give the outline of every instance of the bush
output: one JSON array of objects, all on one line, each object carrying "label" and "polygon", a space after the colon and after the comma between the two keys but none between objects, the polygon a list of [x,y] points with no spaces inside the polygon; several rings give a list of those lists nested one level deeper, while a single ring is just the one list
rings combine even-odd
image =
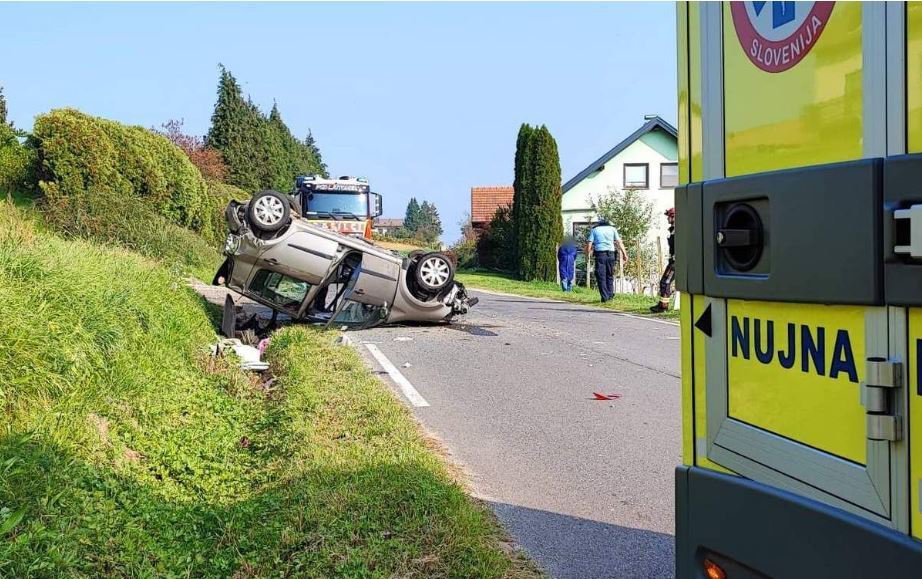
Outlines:
[{"label": "bush", "polygon": [[94,204],[103,196],[131,199],[137,204],[147,205],[169,222],[200,232],[212,240],[217,234],[211,214],[213,207],[204,179],[182,151],[163,137],[143,128],[123,125],[112,121],[93,117],[72,109],[61,109],[39,116],[36,120],[33,137],[38,149],[38,167],[39,187],[51,205],[90,195],[94,196]]},{"label": "bush", "polygon": [[17,132],[8,125],[0,121],[0,193],[11,193],[29,189],[35,158],[35,152],[33,148],[20,144]]},{"label": "bush", "polygon": [[470,238],[463,238],[450,247],[450,252],[454,255],[456,262],[457,269],[473,269],[477,268],[479,263],[477,253],[477,243],[476,239]]},{"label": "bush", "polygon": [[207,185],[209,202],[208,225],[205,229],[211,233],[208,237],[209,241],[221,244],[226,233],[226,225],[224,211],[228,203],[233,200],[240,201],[247,201],[252,195],[242,189],[217,181],[208,181]]},{"label": "bush", "polygon": [[221,152],[205,145],[204,138],[190,135],[183,133],[183,120],[171,120],[161,126],[164,131],[156,131],[182,150],[186,154],[190,161],[200,172],[205,179],[210,182],[215,181],[222,182],[227,178],[228,170]]},{"label": "bush", "polygon": [[489,269],[505,271],[513,271],[515,267],[515,253],[512,211],[509,207],[499,207],[488,225],[479,238],[476,245],[478,262],[480,266]]}]

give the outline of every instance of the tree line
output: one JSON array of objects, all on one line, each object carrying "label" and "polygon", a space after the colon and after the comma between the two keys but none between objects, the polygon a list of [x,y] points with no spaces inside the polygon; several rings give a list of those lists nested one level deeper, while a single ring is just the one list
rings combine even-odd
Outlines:
[{"label": "tree line", "polygon": [[442,223],[436,205],[425,200],[420,204],[414,196],[407,204],[403,226],[394,233],[394,237],[408,239],[412,239],[429,244],[436,242],[443,233]]},{"label": "tree line", "polygon": [[249,97],[244,97],[241,87],[230,71],[221,65],[217,94],[217,100],[211,120],[211,126],[203,143],[204,147],[218,151],[227,170],[225,180],[230,184],[251,192],[263,189],[275,189],[283,191],[290,189],[296,176],[304,174],[318,174],[328,176],[327,168],[311,131],[302,139],[296,138],[283,120],[276,103],[266,116]]}]

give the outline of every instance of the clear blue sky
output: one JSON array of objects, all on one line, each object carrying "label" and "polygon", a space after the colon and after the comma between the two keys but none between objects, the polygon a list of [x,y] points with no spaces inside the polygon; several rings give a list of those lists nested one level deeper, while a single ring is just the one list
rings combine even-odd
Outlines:
[{"label": "clear blue sky", "polygon": [[30,129],[35,115],[59,107],[76,107],[88,113],[146,127],[158,126],[170,118],[184,118],[188,133],[206,134],[215,99],[219,63],[226,65],[265,112],[277,101],[284,119],[298,137],[312,130],[332,173],[364,175],[384,197],[385,216],[401,217],[411,195],[437,203],[448,242],[458,237],[458,222],[469,208],[469,188],[475,185],[511,184],[515,139],[520,123],[546,124],[558,140],[563,176],[567,180],[643,123],[643,114],[658,113],[671,123],[676,119],[674,5],[670,3],[512,3],[426,4],[422,3],[258,4],[0,4],[0,85],[4,86],[12,119],[18,127]]}]

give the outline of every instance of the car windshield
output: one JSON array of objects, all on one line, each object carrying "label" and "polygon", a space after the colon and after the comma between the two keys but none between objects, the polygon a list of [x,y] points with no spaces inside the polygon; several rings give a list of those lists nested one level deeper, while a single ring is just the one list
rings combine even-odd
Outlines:
[{"label": "car windshield", "polygon": [[344,215],[348,217],[368,218],[368,202],[366,193],[333,193],[313,192],[307,196],[307,202],[306,213],[312,213],[338,215]]}]

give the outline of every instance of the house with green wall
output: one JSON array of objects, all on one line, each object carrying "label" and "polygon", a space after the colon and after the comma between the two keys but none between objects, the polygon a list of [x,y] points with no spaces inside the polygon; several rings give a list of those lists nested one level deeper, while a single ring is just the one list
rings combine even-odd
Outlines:
[{"label": "house with green wall", "polygon": [[663,212],[674,204],[674,189],[678,183],[677,131],[673,126],[658,116],[647,116],[643,125],[568,181],[562,187],[562,215],[565,234],[578,234],[596,221],[597,217],[592,209],[592,200],[615,190],[633,189],[639,191],[653,205],[654,217],[648,239],[655,241],[659,237],[664,252],[668,225]]}]

